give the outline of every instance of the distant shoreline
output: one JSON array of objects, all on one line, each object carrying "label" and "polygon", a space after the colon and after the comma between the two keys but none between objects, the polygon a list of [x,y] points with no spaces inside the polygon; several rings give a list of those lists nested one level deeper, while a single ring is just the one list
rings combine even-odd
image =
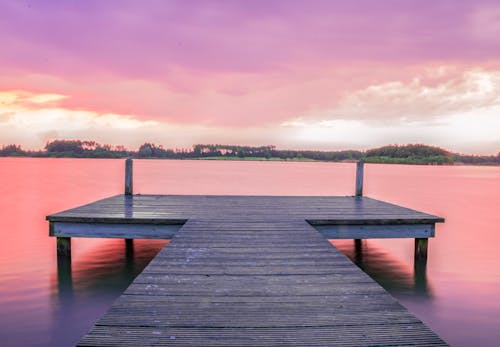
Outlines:
[{"label": "distant shoreline", "polygon": [[158,159],[172,159],[250,161],[319,162],[355,162],[361,160],[367,163],[418,165],[467,165],[496,166],[500,165],[500,152],[496,155],[469,155],[454,153],[442,148],[420,144],[396,145],[388,145],[364,151],[356,150],[323,151],[315,150],[289,150],[277,149],[274,145],[256,146],[224,145],[216,144],[198,144],[189,149],[166,149],[162,146],[149,143],[144,143],[135,151],[127,149],[123,146],[102,145],[94,141],[68,140],[56,140],[47,143],[44,149],[36,151],[25,150],[19,145],[6,145],[0,148],[0,157],[37,157],[60,158],[123,158]]},{"label": "distant shoreline", "polygon": [[[251,162],[303,162],[310,163],[314,162],[319,163],[355,163],[359,160],[349,160],[337,161],[319,160],[300,158],[290,158],[286,159],[276,158],[265,159],[267,158],[245,157],[242,158],[238,157],[225,157],[218,158],[214,157],[192,158],[160,158],[148,157],[150,158],[133,157],[133,159],[142,160],[168,160],[195,161],[212,161]],[[365,164],[398,165],[427,166],[472,166],[495,167],[500,166],[500,164],[494,163],[486,163],[478,164],[457,162],[444,164],[420,163],[392,162],[384,162],[380,161],[376,162],[364,161]],[[0,159],[5,158],[12,158],[27,159],[31,158],[42,159],[92,159],[105,160],[114,159],[112,160],[129,158],[128,156],[118,157],[76,157],[62,156],[58,157],[50,156],[0,156]]]}]

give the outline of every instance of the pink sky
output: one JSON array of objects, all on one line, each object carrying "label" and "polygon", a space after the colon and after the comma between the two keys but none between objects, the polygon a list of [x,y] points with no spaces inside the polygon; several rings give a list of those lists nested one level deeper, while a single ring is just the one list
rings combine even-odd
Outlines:
[{"label": "pink sky", "polygon": [[424,143],[466,153],[493,154],[500,149],[500,3],[493,1],[279,1],[0,1],[0,144],[18,143],[27,148],[40,148],[49,140],[65,138],[86,139],[133,148],[148,140],[169,147],[187,147],[195,143],[274,144],[281,148],[328,149],[363,149],[393,143]]}]

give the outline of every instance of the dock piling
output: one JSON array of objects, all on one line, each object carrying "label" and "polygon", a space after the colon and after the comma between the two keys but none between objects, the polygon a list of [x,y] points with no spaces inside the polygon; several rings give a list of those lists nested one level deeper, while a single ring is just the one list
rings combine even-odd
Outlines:
[{"label": "dock piling", "polygon": [[71,256],[71,238],[69,237],[57,237],[57,242],[56,240],[57,248],[57,253],[58,257],[63,257],[70,258]]},{"label": "dock piling", "polygon": [[133,193],[133,162],[132,158],[127,158],[125,162],[125,195],[132,195]]},{"label": "dock piling", "polygon": [[364,162],[360,159],[356,164],[356,183],[355,196],[362,196],[363,194],[363,182],[364,166]]},{"label": "dock piling", "polygon": [[131,250],[133,250],[133,246],[134,244],[133,239],[127,238],[123,239],[125,240],[125,246],[128,253]]},{"label": "dock piling", "polygon": [[[363,193],[363,184],[364,168],[364,164],[362,160],[359,160],[356,164],[356,181],[355,196],[358,197],[362,197]],[[361,249],[361,239],[355,239],[355,245],[356,249]]]},{"label": "dock piling", "polygon": [[427,260],[428,240],[427,238],[415,238],[415,246],[414,257],[415,263],[420,262],[426,262]]}]

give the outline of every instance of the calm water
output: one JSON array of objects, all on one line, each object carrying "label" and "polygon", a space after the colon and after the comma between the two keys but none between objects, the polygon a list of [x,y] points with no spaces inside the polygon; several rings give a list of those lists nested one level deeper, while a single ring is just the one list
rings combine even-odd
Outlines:
[{"label": "calm water", "polygon": [[[126,253],[123,240],[73,239],[72,273],[58,273],[54,239],[48,237],[48,224],[44,219],[45,215],[120,193],[123,185],[123,160],[0,158],[0,346],[73,346],[164,245],[163,241],[136,241],[132,252]],[[334,241],[337,246],[387,289],[409,309],[452,345],[461,346],[495,346],[500,342],[500,167],[435,167],[391,165],[365,165],[365,195],[446,217],[446,223],[437,225],[437,237],[430,241],[427,274],[415,276],[413,265],[413,240],[367,240],[356,250],[351,240]],[[135,193],[289,195],[352,195],[355,164],[272,162],[162,161],[135,160]]]}]

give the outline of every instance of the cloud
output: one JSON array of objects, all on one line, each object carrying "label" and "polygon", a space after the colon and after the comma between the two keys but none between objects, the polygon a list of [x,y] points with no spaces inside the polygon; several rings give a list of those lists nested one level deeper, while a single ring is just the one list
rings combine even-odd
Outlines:
[{"label": "cloud", "polygon": [[[489,154],[497,152],[500,145],[498,130],[500,126],[500,105],[493,106],[479,112],[473,111],[463,112],[441,117],[439,121],[421,122],[390,122],[382,126],[375,126],[370,122],[359,120],[316,120],[310,119],[285,122],[281,124],[240,127],[234,126],[215,126],[199,124],[180,124],[161,121],[143,121],[130,116],[110,113],[100,114],[87,111],[75,111],[53,106],[49,100],[32,93],[22,92],[22,97],[17,97],[15,92],[2,92],[0,96],[5,117],[0,118],[0,135],[4,144],[13,143],[21,144],[26,148],[39,149],[48,141],[63,138],[87,140],[89,139],[114,145],[124,145],[132,149],[147,141],[163,145],[169,148],[187,148],[196,143],[223,143],[249,145],[274,144],[281,148],[316,149],[364,149],[391,143],[424,143],[440,146],[457,151]],[[30,103],[26,104],[20,100],[48,100],[37,104]]]},{"label": "cloud", "polygon": [[[86,134],[86,139],[91,138],[90,133],[104,129],[109,132],[131,131],[154,127],[159,123],[152,121],[140,121],[131,116],[108,113],[109,114],[100,114],[87,111],[78,111],[61,108],[57,103],[65,99],[64,95],[50,94],[37,94],[24,91],[0,92],[0,109],[1,121],[0,133],[3,139],[8,139],[16,135],[31,147],[40,147],[40,138],[44,141],[54,139],[48,135],[60,136],[64,138],[70,138],[76,134]],[[31,139],[26,141],[26,137]]]},{"label": "cloud", "polygon": [[[137,141],[151,140],[174,145],[173,138],[182,145],[197,142],[271,143],[296,146],[331,146],[350,143],[344,135],[366,130],[367,139],[353,145],[360,147],[375,143],[378,135],[368,129],[387,127],[386,139],[400,138],[393,130],[398,128],[411,142],[421,136],[405,130],[406,126],[442,128],[464,112],[488,113],[498,105],[500,40],[496,40],[498,8],[493,1],[358,1],[354,2],[321,0],[313,1],[151,1],[17,2],[0,0],[0,91],[16,91],[9,105],[0,103],[3,142],[6,138],[33,145],[52,136],[94,138],[101,141],[135,145]],[[20,133],[21,129],[33,135],[35,140]]]},{"label": "cloud", "polygon": [[[333,1],[258,1],[167,1],[138,1],[32,2],[0,2],[0,66],[0,90],[28,90],[32,92],[64,95],[65,99],[53,103],[70,110],[130,115],[142,121],[150,120],[181,124],[201,124],[213,126],[253,126],[279,124],[298,117],[308,117],[312,114],[331,113],[335,119],[393,119],[407,104],[422,115],[435,107],[430,99],[443,98],[435,93],[427,97],[421,93],[423,87],[432,87],[419,70],[439,63],[470,67],[497,59],[500,49],[498,42],[477,37],[482,19],[494,30],[495,9],[490,1],[428,2],[423,5],[411,2],[389,1],[383,4],[365,1],[355,4]],[[396,98],[410,98],[423,105],[411,105]],[[374,113],[368,108],[355,109],[357,104],[373,106]],[[382,109],[387,100],[394,108]],[[420,99],[413,98],[411,93],[420,93]],[[416,78],[416,85],[408,84]],[[418,117],[409,113],[411,119]]]},{"label": "cloud", "polygon": [[444,116],[471,111],[479,111],[500,105],[500,70],[488,71],[480,69],[466,70],[454,76],[448,76],[449,79],[444,79],[442,75],[446,73],[446,67],[441,67],[427,72],[436,76],[440,82],[431,81],[427,84],[425,74],[423,78],[416,76],[410,82],[394,81],[369,86],[349,94],[340,100],[334,108],[312,111],[298,118],[304,120],[321,120],[325,121],[342,119],[363,121],[381,126],[391,123],[404,123],[411,124],[436,122]]}]

